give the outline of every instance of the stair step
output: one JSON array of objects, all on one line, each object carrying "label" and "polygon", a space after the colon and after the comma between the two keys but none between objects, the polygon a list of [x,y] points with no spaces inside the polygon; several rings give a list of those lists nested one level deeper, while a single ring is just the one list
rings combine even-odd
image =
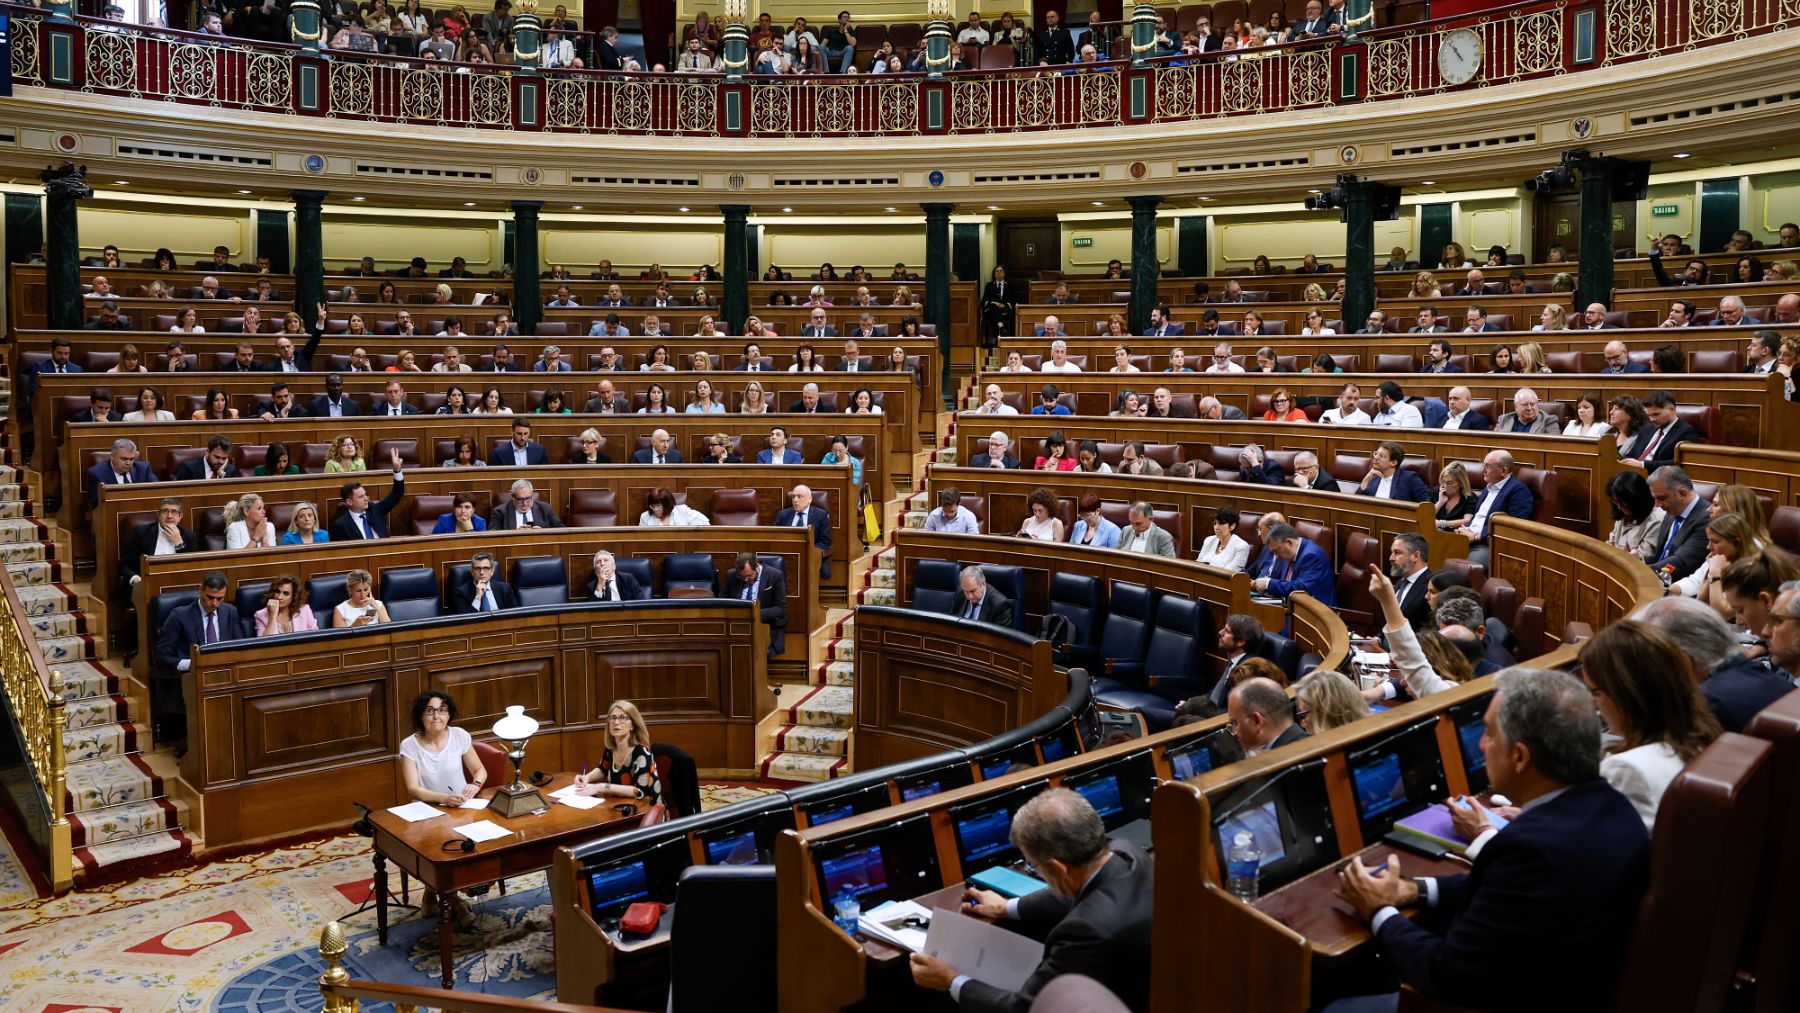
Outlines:
[{"label": "stair step", "polygon": [[833,638],[827,645],[826,652],[829,660],[835,661],[854,662],[854,641],[842,638]]},{"label": "stair step", "polygon": [[181,830],[171,830],[155,834],[108,843],[103,843],[74,849],[74,858],[89,877],[114,869],[124,864],[141,862],[151,859],[183,859],[192,853],[193,843]]},{"label": "stair step", "polygon": [[148,740],[138,726],[130,722],[114,722],[95,726],[66,730],[63,734],[67,762],[71,764],[135,755],[141,742]]},{"label": "stair step", "polygon": [[830,661],[818,666],[816,670],[816,685],[835,686],[854,686],[854,664],[850,661]]},{"label": "stair step", "polygon": [[929,511],[909,510],[902,515],[902,525],[906,528],[914,530],[922,530],[929,516]]},{"label": "stair step", "polygon": [[33,585],[14,586],[28,617],[73,612],[79,607],[79,596],[65,585],[57,582]]},{"label": "stair step", "polygon": [[825,756],[843,757],[848,755],[852,733],[851,729],[825,728],[801,725],[788,725],[776,733],[774,744],[779,751]]},{"label": "stair step", "polygon": [[121,841],[180,828],[180,811],[166,797],[132,802],[87,812],[71,814],[72,842],[77,847]]},{"label": "stair step", "polygon": [[859,605],[892,606],[897,603],[897,592],[894,588],[874,587],[869,587],[858,590],[856,601]]},{"label": "stair step", "polygon": [[85,619],[80,613],[64,612],[51,612],[30,616],[27,620],[34,637],[39,641],[77,637],[84,633]]},{"label": "stair step", "polygon": [[0,543],[40,542],[49,538],[49,530],[45,524],[39,520],[27,518],[0,518]]},{"label": "stair step", "polygon": [[49,547],[42,541],[30,541],[28,542],[10,542],[0,543],[0,563],[12,564],[47,559]]},{"label": "stair step", "polygon": [[910,496],[907,505],[909,510],[918,510],[929,511],[932,507],[932,502],[929,492],[921,491]]},{"label": "stair step", "polygon": [[889,546],[878,553],[876,557],[876,567],[880,569],[897,570],[897,546]]},{"label": "stair step", "polygon": [[851,687],[837,686],[822,686],[815,688],[786,709],[788,723],[824,728],[849,729],[854,723],[855,692]]},{"label": "stair step", "polygon": [[7,497],[0,501],[0,518],[13,519],[36,517],[36,508],[31,500]]},{"label": "stair step", "polygon": [[38,560],[6,564],[8,572],[16,585],[42,585],[51,584],[62,579],[62,568],[59,562],[47,560]]},{"label": "stair step", "polygon": [[119,684],[118,678],[95,663],[87,661],[73,661],[58,667],[63,677],[63,696],[70,701],[112,695],[118,691]]},{"label": "stair step", "polygon": [[869,582],[872,587],[893,589],[897,586],[897,573],[895,569],[890,567],[878,567],[869,572]]},{"label": "stair step", "polygon": [[92,811],[129,802],[149,800],[163,794],[164,782],[150,768],[139,754],[126,755],[72,764],[68,766],[65,806],[67,812]]},{"label": "stair step", "polygon": [[848,771],[848,760],[842,757],[824,756],[801,753],[771,752],[759,762],[761,777],[795,781],[815,782],[828,780],[840,776]]},{"label": "stair step", "polygon": [[38,647],[47,664],[58,665],[69,662],[96,658],[93,637],[85,635],[76,636],[58,637],[38,640]]},{"label": "stair step", "polygon": [[129,703],[123,696],[111,695],[96,695],[68,701],[65,710],[65,730],[87,728],[130,720]]}]

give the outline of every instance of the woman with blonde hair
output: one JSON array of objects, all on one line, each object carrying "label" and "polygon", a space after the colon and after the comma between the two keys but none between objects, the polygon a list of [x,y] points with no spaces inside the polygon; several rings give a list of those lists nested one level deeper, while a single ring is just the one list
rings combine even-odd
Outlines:
[{"label": "woman with blonde hair", "polygon": [[1747,523],[1749,539],[1760,547],[1772,544],[1773,539],[1766,522],[1763,506],[1756,492],[1748,486],[1734,485],[1720,486],[1715,492],[1709,507],[1709,517],[1715,517],[1727,513],[1736,513]]},{"label": "woman with blonde hair", "polygon": [[309,501],[298,501],[291,512],[288,528],[281,538],[281,545],[295,545],[325,543],[329,541],[329,533],[319,524],[319,515],[316,505]]},{"label": "woman with blonde hair", "polygon": [[[712,371],[713,365],[709,353],[705,351],[697,351],[692,354],[691,361],[691,370],[699,372]],[[717,336],[718,332],[712,329],[712,318],[708,317],[703,321],[702,336]]]},{"label": "woman with blonde hair", "polygon": [[262,607],[255,613],[255,635],[259,637],[317,630],[317,624],[311,609],[307,607],[304,587],[295,576],[284,574],[272,579]]},{"label": "woman with blonde hair", "polygon": [[384,604],[374,598],[372,592],[373,586],[371,574],[365,570],[352,570],[346,576],[346,600],[338,604],[332,611],[332,628],[358,627],[387,623],[391,621]]},{"label": "woman with blonde hair", "polygon": [[764,389],[759,381],[750,381],[745,387],[738,410],[741,414],[767,414],[770,410]]},{"label": "woman with blonde hair", "polygon": [[1520,344],[1517,349],[1517,357],[1519,361],[1520,372],[1526,374],[1548,374],[1552,371],[1545,361],[1544,348],[1538,343],[1533,341]]},{"label": "woman with blonde hair", "polygon": [[[1567,331],[1567,312],[1563,306],[1553,303],[1544,305],[1540,313],[1540,322],[1530,329],[1535,332]],[[1519,372],[1531,372],[1521,366]]]},{"label": "woman with blonde hair", "polygon": [[273,524],[269,521],[265,504],[261,496],[255,493],[246,493],[241,497],[226,504],[223,511],[223,518],[226,524],[226,547],[231,550],[274,547],[278,541]]},{"label": "woman with blonde hair", "polygon": [[1410,290],[1407,298],[1441,298],[1441,292],[1434,274],[1429,271],[1419,271],[1415,276]]},{"label": "woman with blonde hair", "polygon": [[397,353],[395,364],[385,368],[385,372],[422,372],[417,362],[415,353],[408,349],[402,349]]},{"label": "woman with blonde hair", "polygon": [[1753,537],[1751,524],[1744,514],[1725,512],[1712,516],[1705,529],[1708,556],[1691,574],[1671,584],[1664,593],[1696,598],[1709,606],[1729,623],[1735,619],[1735,611],[1723,592],[1721,578],[1726,568],[1740,559],[1751,557],[1762,552],[1768,543]]},{"label": "woman with blonde hair", "polygon": [[1311,672],[1295,685],[1295,719],[1309,734],[1317,734],[1355,722],[1371,715],[1370,706],[1352,682],[1341,673],[1320,668]]},{"label": "woman with blonde hair", "polygon": [[896,288],[890,305],[898,307],[917,307],[921,305],[915,297],[908,286],[903,285]]},{"label": "woman with blonde hair", "polygon": [[454,294],[451,286],[445,283],[439,283],[436,287],[433,294],[433,300],[435,304],[450,304],[454,302]]},{"label": "woman with blonde hair", "polygon": [[1311,282],[1304,289],[1300,301],[1310,303],[1323,303],[1328,301],[1327,294],[1321,285],[1316,282]]},{"label": "woman with blonde hair", "polygon": [[356,438],[348,434],[342,434],[333,441],[331,450],[323,469],[325,473],[341,473],[367,470],[365,459],[361,456]]},{"label": "woman with blonde hair", "polygon": [[652,744],[646,723],[639,710],[631,701],[619,700],[612,703],[604,716],[603,752],[597,764],[577,779],[576,793],[587,796],[606,796],[641,799],[653,806],[663,801],[663,790],[652,749]]}]

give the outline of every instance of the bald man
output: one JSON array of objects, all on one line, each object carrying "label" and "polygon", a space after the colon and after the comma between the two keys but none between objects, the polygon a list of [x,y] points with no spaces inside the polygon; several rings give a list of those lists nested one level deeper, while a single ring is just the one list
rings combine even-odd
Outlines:
[{"label": "bald man", "polygon": [[776,516],[775,527],[810,527],[813,532],[814,543],[821,552],[820,579],[830,578],[830,550],[832,545],[829,518],[825,510],[814,504],[811,489],[804,485],[796,485],[790,495],[791,506],[780,511]]}]

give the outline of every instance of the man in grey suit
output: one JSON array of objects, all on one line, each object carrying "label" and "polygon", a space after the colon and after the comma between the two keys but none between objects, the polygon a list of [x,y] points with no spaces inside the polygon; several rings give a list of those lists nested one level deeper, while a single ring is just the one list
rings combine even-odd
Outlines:
[{"label": "man in grey suit", "polygon": [[1554,422],[1546,413],[1539,411],[1539,398],[1531,388],[1520,388],[1513,397],[1514,411],[1502,415],[1495,424],[1494,431],[1500,433],[1556,433]]},{"label": "man in grey suit", "polygon": [[1710,503],[1699,496],[1686,470],[1674,465],[1666,465],[1651,473],[1649,484],[1655,502],[1665,513],[1666,520],[1646,547],[1642,558],[1656,571],[1669,570],[1670,580],[1682,580],[1698,568],[1707,556],[1706,530]]},{"label": "man in grey suit", "polygon": [[1175,555],[1173,534],[1152,522],[1152,508],[1147,502],[1139,501],[1132,504],[1129,509],[1129,530],[1122,533],[1119,548],[1126,551],[1171,557]]}]

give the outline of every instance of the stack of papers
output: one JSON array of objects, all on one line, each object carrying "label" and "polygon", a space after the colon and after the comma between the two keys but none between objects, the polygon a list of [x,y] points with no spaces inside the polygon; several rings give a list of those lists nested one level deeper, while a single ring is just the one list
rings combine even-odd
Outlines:
[{"label": "stack of papers", "polygon": [[926,929],[931,923],[933,912],[913,901],[888,901],[860,915],[858,921],[859,930],[866,936],[910,952],[920,951],[925,945],[927,937]]},{"label": "stack of papers", "polygon": [[603,798],[599,796],[586,796],[577,794],[577,785],[571,784],[548,794],[548,798],[580,810],[589,810],[600,806],[603,802]]},{"label": "stack of papers", "polygon": [[490,803],[490,799],[477,797],[469,799],[463,803],[459,808],[467,810],[479,810],[487,808]]},{"label": "stack of papers", "polygon": [[1043,959],[1044,944],[994,924],[947,910],[934,911],[923,952],[946,962],[958,971],[1005,991],[1020,990]]},{"label": "stack of papers", "polygon": [[507,829],[489,820],[485,819],[454,828],[455,832],[478,843],[513,835],[513,831]]},{"label": "stack of papers", "polygon": [[387,811],[410,823],[422,821],[443,815],[443,811],[429,803],[418,801],[414,801],[403,805],[389,808]]}]

